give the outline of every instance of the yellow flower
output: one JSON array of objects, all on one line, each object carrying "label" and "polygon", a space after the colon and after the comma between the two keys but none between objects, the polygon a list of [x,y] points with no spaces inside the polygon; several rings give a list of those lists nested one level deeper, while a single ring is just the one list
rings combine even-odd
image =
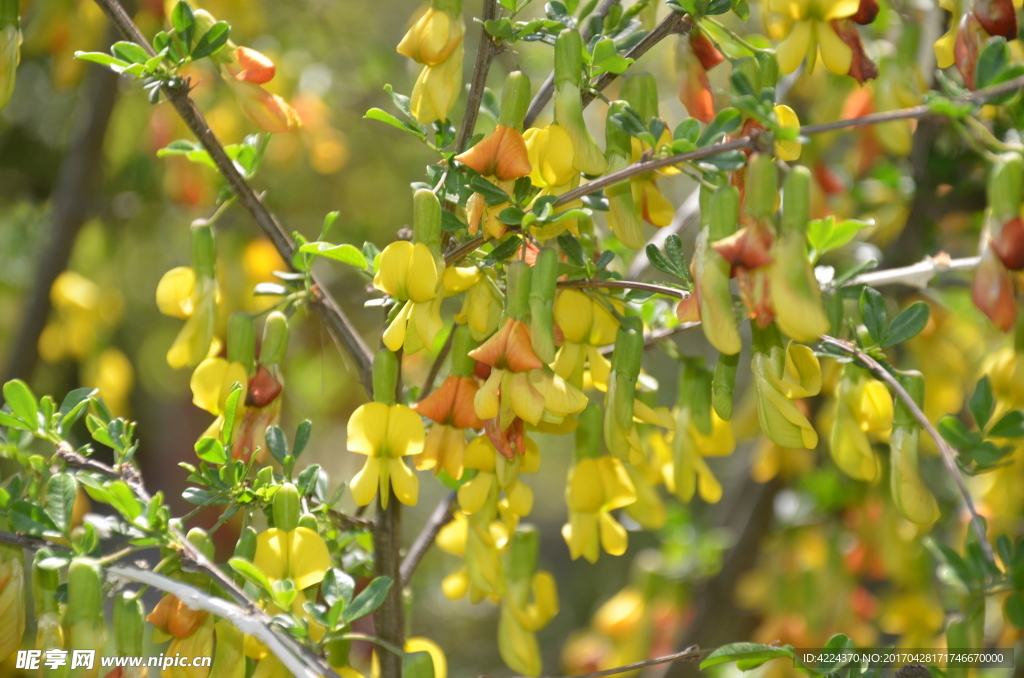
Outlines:
[{"label": "yellow flower", "polygon": [[447,661],[444,652],[436,643],[429,639],[424,637],[412,637],[407,639],[404,649],[406,653],[424,652],[428,653],[432,661],[434,672],[434,678],[447,678]]},{"label": "yellow flower", "polygon": [[768,335],[767,339],[755,338],[752,361],[757,399],[758,418],[762,429],[769,438],[781,447],[814,449],[817,445],[818,435],[804,414],[792,400],[816,395],[821,389],[821,370],[817,359],[809,347],[791,343],[787,349],[783,349],[778,331],[773,325],[769,329],[756,334]]},{"label": "yellow flower", "polygon": [[430,346],[443,325],[440,315],[440,307],[443,297],[443,270],[434,254],[426,244],[397,241],[387,246],[381,255],[378,269],[373,282],[373,286],[405,304],[383,334],[383,341],[390,350],[396,351],[404,346],[407,353],[414,353],[424,346]]},{"label": "yellow flower", "polygon": [[534,633],[544,627],[558,613],[559,605],[557,590],[554,578],[547,572],[536,570],[538,543],[537,531],[530,526],[518,529],[512,540],[507,577],[507,589],[503,597],[498,633],[499,652],[503,660],[513,671],[528,676],[539,676],[541,668],[541,660],[538,646]]},{"label": "yellow flower", "polygon": [[675,214],[675,206],[664,195],[658,187],[654,178],[654,172],[631,179],[631,188],[634,205],[640,212],[643,219],[655,226],[662,227],[670,225]]},{"label": "yellow flower", "polygon": [[[776,140],[774,144],[775,155],[780,159],[789,162],[797,160],[801,156],[802,144],[797,140]],[[785,129],[794,129],[799,130],[800,126],[799,118],[792,108],[786,105],[775,105],[774,110],[780,128]]]},{"label": "yellow flower", "polygon": [[412,92],[410,106],[412,114],[420,124],[429,124],[433,122],[446,120],[450,111],[457,101],[462,88],[462,80],[464,49],[461,41],[454,50],[442,63],[425,66],[417,79]]},{"label": "yellow flower", "polygon": [[124,353],[116,348],[112,347],[104,350],[94,359],[85,366],[83,384],[95,387],[99,390],[104,402],[114,415],[125,415],[128,411],[128,397],[132,390],[134,379],[134,370],[130,361]]},{"label": "yellow flower", "polygon": [[614,342],[619,323],[606,306],[596,299],[579,290],[565,289],[559,292],[554,304],[554,318],[562,332],[564,341],[557,354],[553,366],[554,372],[578,388],[584,388],[584,369],[588,365],[591,382],[598,390],[606,391],[611,364],[609,360],[601,353],[600,349]]},{"label": "yellow flower", "polygon": [[[478,342],[483,341],[492,335],[497,329],[501,320],[502,310],[502,295],[495,284],[492,271],[480,271],[476,281],[466,291],[461,312],[454,317],[456,321],[469,327],[471,337]],[[445,270],[444,281],[446,292],[449,288],[449,271],[461,270],[454,267],[450,267]]]},{"label": "yellow flower", "polygon": [[534,473],[539,466],[540,459],[538,447],[529,437],[525,437],[525,454],[516,456],[510,459],[501,454],[486,435],[479,435],[467,445],[464,455],[464,467],[477,470],[475,477],[461,486],[458,492],[459,505],[466,514],[472,515],[483,509],[489,500],[496,499],[498,490],[504,490],[509,508],[514,515],[525,516],[531,512],[534,498],[532,490],[518,479],[519,473]]},{"label": "yellow flower", "polygon": [[573,166],[574,153],[572,140],[568,132],[556,123],[546,127],[528,129],[524,134],[531,171],[529,176],[534,185],[541,188],[562,186],[568,183],[579,174]]},{"label": "yellow flower", "polygon": [[[676,417],[676,427],[671,439],[673,465],[665,470],[665,485],[683,502],[691,501],[695,492],[699,491],[701,498],[708,503],[717,503],[722,497],[722,487],[702,457],[730,455],[736,446],[730,423],[721,419],[716,413],[712,412],[712,429],[709,435],[702,434],[693,421],[690,408],[679,408]],[[656,445],[664,443],[655,441]]]},{"label": "yellow flower", "polygon": [[300,526],[288,532],[277,528],[267,529],[259,534],[253,564],[272,581],[290,579],[300,590],[321,582],[326,572],[331,566],[331,558],[324,540],[315,530]]},{"label": "yellow flower", "polygon": [[849,476],[859,480],[874,481],[880,472],[879,461],[867,433],[887,432],[891,428],[894,414],[892,398],[884,384],[867,376],[858,368],[848,365],[844,369],[838,392],[835,418],[830,439],[830,448],[836,464]]},{"label": "yellow flower", "polygon": [[197,276],[192,268],[178,266],[164,274],[157,287],[156,298],[158,308],[164,315],[187,320],[167,353],[167,362],[173,368],[193,367],[208,356],[213,341],[216,318],[216,307],[217,285],[212,276]]},{"label": "yellow flower", "polygon": [[933,47],[937,61],[937,65],[941,70],[950,67],[955,63],[955,47],[958,29],[961,19],[962,12],[960,7],[960,3],[956,0],[940,0],[939,4],[941,8],[951,13],[952,17],[949,30],[934,43]]},{"label": "yellow flower", "polygon": [[425,434],[421,419],[410,407],[401,404],[387,405],[375,401],[360,406],[349,419],[347,429],[347,443],[349,451],[369,456],[364,467],[352,480],[350,485],[355,502],[361,506],[368,505],[376,495],[379,486],[382,506],[387,507],[389,495],[389,483],[399,501],[407,505],[415,505],[418,497],[418,477],[404,464],[401,457],[420,453],[423,449]]},{"label": "yellow flower", "polygon": [[793,21],[787,37],[777,48],[776,54],[781,72],[788,74],[794,72],[806,56],[808,74],[813,72],[819,54],[828,69],[836,74],[845,75],[849,72],[853,57],[852,49],[844,43],[831,26],[831,21],[852,16],[859,9],[859,0],[769,0],[769,10]]},{"label": "yellow flower", "polygon": [[574,560],[582,556],[592,563],[598,559],[601,548],[612,555],[623,555],[628,545],[627,531],[611,516],[611,511],[627,506],[635,502],[637,497],[636,491],[621,460],[610,456],[603,456],[597,459],[589,457],[578,460],[570,472],[566,492],[566,500],[569,510],[569,522],[562,527],[562,535],[569,547],[571,556]]},{"label": "yellow flower", "polygon": [[[213,615],[208,615],[200,627],[194,633],[182,638],[174,638],[167,649],[167,653],[173,655],[179,654],[183,656],[196,657],[212,657],[214,653],[214,639],[215,619]],[[209,667],[201,666],[170,666],[160,671],[161,678],[208,678],[211,672]]]},{"label": "yellow flower", "polygon": [[120,293],[115,290],[101,290],[97,284],[81,275],[70,271],[65,271],[55,279],[50,290],[50,298],[56,317],[47,324],[39,338],[38,349],[41,357],[47,362],[56,363],[67,355],[81,362],[91,355],[99,338],[120,319],[123,303]]},{"label": "yellow flower", "polygon": [[5,620],[0,629],[0,662],[3,662],[19,648],[25,631],[26,615],[26,602],[24,594],[24,568],[21,549],[4,546],[0,546],[0,619]]},{"label": "yellow flower", "polygon": [[198,407],[217,416],[223,415],[226,401],[232,385],[237,382],[245,389],[248,382],[245,368],[239,363],[230,363],[222,358],[217,357],[206,359],[197,366],[190,380],[190,385],[193,395],[193,403]]},{"label": "yellow flower", "polygon": [[435,66],[445,61],[462,42],[464,31],[464,23],[461,17],[456,18],[447,12],[430,7],[410,28],[396,48],[399,53],[424,65]]}]

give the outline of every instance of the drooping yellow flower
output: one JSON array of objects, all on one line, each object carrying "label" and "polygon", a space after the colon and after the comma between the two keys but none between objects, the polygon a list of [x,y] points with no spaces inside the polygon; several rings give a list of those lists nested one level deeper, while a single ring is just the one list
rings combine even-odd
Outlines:
[{"label": "drooping yellow flower", "polygon": [[83,367],[83,384],[97,388],[111,412],[119,416],[127,414],[128,410],[128,399],[134,383],[134,370],[130,361],[124,353],[115,347],[105,349]]},{"label": "drooping yellow flower", "polygon": [[621,461],[614,457],[606,455],[598,458],[587,457],[578,460],[570,473],[566,489],[566,500],[569,510],[569,521],[562,527],[562,534],[570,550],[571,557],[575,560],[582,556],[592,563],[597,561],[602,549],[612,555],[622,555],[628,546],[628,536],[624,527],[616,521],[610,512],[636,502],[636,491]]},{"label": "drooping yellow flower", "polygon": [[786,74],[794,72],[806,56],[807,60],[806,71],[812,74],[819,55],[827,68],[834,73],[845,76],[849,71],[854,56],[851,48],[837,35],[830,22],[834,20],[850,17],[858,11],[860,0],[769,0],[769,9],[792,22],[788,35],[775,51],[781,72]]},{"label": "drooping yellow flower", "polygon": [[[801,154],[802,146],[798,140],[776,140],[774,143],[774,151],[776,156],[780,159],[789,162],[798,160]],[[800,126],[799,118],[792,108],[783,104],[774,106],[774,111],[780,127],[784,129],[795,129],[799,130]]]},{"label": "drooping yellow flower", "polygon": [[435,66],[445,61],[461,45],[465,28],[463,18],[453,16],[449,12],[430,7],[410,28],[396,48],[399,53],[424,65]]},{"label": "drooping yellow flower", "polygon": [[113,289],[102,289],[94,282],[75,272],[65,271],[55,279],[50,290],[50,299],[55,314],[41,334],[38,343],[40,357],[48,362],[55,363],[68,356],[79,361],[87,359],[94,350],[98,340],[120,319],[123,303],[120,293]]},{"label": "drooping yellow flower", "polygon": [[[709,435],[704,435],[696,426],[688,408],[680,408],[676,415],[676,427],[671,438],[671,451],[672,465],[664,469],[666,487],[681,500],[688,503],[697,491],[705,502],[716,503],[721,499],[723,488],[703,459],[708,456],[728,456],[735,450],[735,441],[730,423],[721,419],[716,413],[712,412],[712,428]],[[659,437],[651,441],[655,446],[664,445],[664,440]]]},{"label": "drooping yellow flower", "polygon": [[821,389],[821,370],[817,358],[809,347],[792,343],[784,350],[778,329],[772,324],[768,329],[761,331],[755,329],[752,363],[757,399],[758,418],[762,429],[771,440],[782,447],[812,449],[817,446],[818,438],[815,428],[792,400],[816,395]]},{"label": "drooping yellow flower", "polygon": [[418,497],[418,479],[402,460],[403,456],[418,454],[422,452],[425,436],[423,424],[419,416],[409,407],[401,404],[387,405],[376,401],[359,406],[349,419],[347,429],[347,447],[352,452],[367,455],[368,459],[363,468],[352,480],[350,485],[355,502],[361,506],[367,505],[376,497],[379,486],[382,505],[387,507],[390,485],[399,501],[407,505],[415,505]]},{"label": "drooping yellow flower", "polygon": [[600,390],[606,391],[611,366],[610,361],[601,353],[600,349],[614,342],[619,323],[606,306],[596,299],[579,290],[562,289],[554,302],[554,317],[565,339],[557,354],[553,366],[554,372],[579,389],[585,386],[584,371],[588,366],[591,384]]},{"label": "drooping yellow flower", "polygon": [[381,255],[378,270],[373,280],[374,287],[401,302],[405,302],[398,314],[384,332],[383,341],[390,350],[396,351],[404,346],[407,353],[413,353],[431,344],[443,325],[440,315],[440,307],[443,297],[443,271],[434,254],[426,244],[403,241],[396,241],[387,246]]},{"label": "drooping yellow flower", "polygon": [[276,528],[269,528],[259,534],[253,564],[272,581],[290,579],[298,590],[304,589],[320,582],[331,565],[331,558],[323,538],[314,530],[300,526],[288,531]]},{"label": "drooping yellow flower", "polygon": [[[469,327],[471,337],[478,342],[485,340],[496,331],[501,320],[502,310],[502,296],[495,283],[493,271],[479,271],[475,281],[465,292],[465,296],[461,312],[454,317],[456,321]],[[454,267],[450,267],[445,270],[444,280],[446,292],[449,288],[449,272],[459,270]]]},{"label": "drooping yellow flower", "polygon": [[534,498],[532,490],[519,480],[519,473],[533,473],[539,468],[540,458],[538,447],[529,437],[525,437],[525,454],[516,456],[511,459],[501,454],[486,435],[479,435],[467,445],[464,455],[464,467],[477,470],[475,477],[461,486],[458,492],[459,504],[466,513],[472,515],[483,508],[492,492],[503,490],[508,501],[510,510],[517,516],[526,516],[531,512]]},{"label": "drooping yellow flower", "polygon": [[952,17],[949,30],[936,41],[933,46],[937,61],[937,66],[941,69],[949,68],[955,64],[955,47],[958,29],[961,21],[962,12],[959,0],[940,0],[939,4],[941,8],[951,13]]},{"label": "drooping yellow flower", "polygon": [[461,41],[452,53],[443,61],[437,65],[425,66],[417,79],[411,96],[410,107],[412,114],[420,124],[429,124],[433,122],[446,120],[461,92],[463,67],[464,49]]},{"label": "drooping yellow flower", "polygon": [[512,539],[506,591],[503,597],[498,634],[499,652],[505,663],[514,671],[527,676],[539,676],[541,668],[539,648],[534,633],[546,626],[559,610],[559,604],[556,583],[550,573],[537,570],[538,535],[534,527],[520,527]]},{"label": "drooping yellow flower", "polygon": [[523,134],[531,167],[530,179],[535,186],[543,188],[564,186],[579,174],[573,166],[573,146],[571,137],[566,130],[555,123],[543,128],[530,128]]},{"label": "drooping yellow flower", "polygon": [[837,396],[836,412],[830,439],[830,448],[834,460],[842,471],[855,479],[873,481],[880,472],[879,461],[872,447],[868,433],[886,432],[891,428],[894,414],[892,398],[884,384],[865,375],[862,369],[847,364],[844,369]]},{"label": "drooping yellow flower", "polygon": [[157,287],[156,298],[158,309],[165,315],[187,320],[167,353],[167,362],[173,369],[195,366],[207,357],[214,339],[217,287],[216,282],[212,276],[197,276],[193,268],[177,267],[164,274]]},{"label": "drooping yellow flower", "polygon": [[196,406],[217,416],[223,415],[226,400],[234,383],[240,383],[244,390],[248,382],[245,367],[238,363],[230,363],[221,357],[207,358],[197,366],[190,380],[190,386],[193,393],[193,402]]}]

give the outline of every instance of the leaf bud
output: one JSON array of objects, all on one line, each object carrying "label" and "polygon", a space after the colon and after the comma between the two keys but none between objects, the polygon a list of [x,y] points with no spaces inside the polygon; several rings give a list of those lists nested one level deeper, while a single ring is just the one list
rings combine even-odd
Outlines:
[{"label": "leaf bud", "polygon": [[435,254],[440,253],[441,241],[441,207],[437,196],[428,189],[418,189],[414,194],[413,225],[413,242],[426,244]]},{"label": "leaf bud", "polygon": [[518,320],[526,320],[529,310],[529,300],[531,288],[531,268],[526,262],[518,260],[509,264],[506,281],[506,316]]},{"label": "leaf bud", "polygon": [[577,87],[581,86],[581,74],[583,63],[582,53],[584,46],[580,34],[574,29],[565,29],[557,36],[555,44],[555,83],[556,87],[564,83],[569,83]]},{"label": "leaf bud", "polygon": [[254,528],[247,526],[241,532],[234,551],[234,556],[252,561],[255,556],[258,534]]},{"label": "leaf bud", "polygon": [[783,202],[782,231],[794,230],[805,232],[809,221],[810,209],[810,193],[811,175],[809,170],[803,166],[795,166],[786,177],[783,186]]},{"label": "leaf bud", "polygon": [[300,511],[300,497],[297,489],[293,483],[286,482],[278,489],[273,498],[273,507],[272,511],[275,527],[286,532],[290,532],[298,526]]}]

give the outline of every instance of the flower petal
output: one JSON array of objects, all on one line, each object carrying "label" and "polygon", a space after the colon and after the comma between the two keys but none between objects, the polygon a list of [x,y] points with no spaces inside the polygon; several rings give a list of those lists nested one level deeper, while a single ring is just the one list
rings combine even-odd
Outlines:
[{"label": "flower petal", "polygon": [[380,459],[373,457],[368,457],[361,471],[354,476],[350,483],[350,489],[355,503],[360,506],[367,506],[372,502],[377,493],[379,480]]},{"label": "flower petal", "polygon": [[416,505],[418,497],[418,478],[408,466],[400,459],[392,459],[388,462],[390,473],[391,485],[398,500],[405,505],[412,506]]},{"label": "flower petal", "polygon": [[258,534],[256,552],[253,559],[253,565],[269,579],[273,581],[284,579],[288,577],[290,547],[289,534],[277,528],[270,528]]},{"label": "flower petal", "polygon": [[322,581],[326,572],[332,565],[331,558],[324,540],[317,532],[305,527],[298,527],[290,532],[290,574],[297,589],[304,589]]},{"label": "flower petal", "polygon": [[776,55],[781,73],[788,74],[794,72],[803,60],[808,50],[812,28],[811,23],[807,21],[798,21],[787,37],[777,48]]},{"label": "flower petal", "polygon": [[423,424],[419,415],[408,406],[401,404],[391,405],[387,421],[386,438],[386,445],[387,455],[393,458],[418,454],[422,451],[425,437]]},{"label": "flower petal", "polygon": [[382,455],[388,434],[390,409],[385,403],[370,402],[362,405],[353,412],[347,424],[347,448],[352,452],[374,456]]},{"label": "flower petal", "polygon": [[196,279],[193,269],[189,267],[176,267],[166,272],[159,281],[156,292],[156,300],[159,311],[163,314],[172,317],[183,319],[188,318],[192,312],[192,297]]}]

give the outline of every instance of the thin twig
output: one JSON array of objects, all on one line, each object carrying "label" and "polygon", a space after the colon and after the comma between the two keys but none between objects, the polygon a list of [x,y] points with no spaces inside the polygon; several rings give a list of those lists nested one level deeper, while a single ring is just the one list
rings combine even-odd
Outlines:
[{"label": "thin twig", "polygon": [[971,518],[972,525],[976,533],[982,549],[989,560],[994,562],[994,555],[968,489],[956,461],[954,449],[950,446],[936,429],[922,410],[894,376],[876,360],[853,344],[827,335],[821,335],[820,340],[824,343],[834,347],[854,357],[866,366],[868,370],[891,387],[899,398],[912,413],[920,425],[934,441],[939,450],[946,469],[957,485]]},{"label": "thin twig", "polygon": [[483,22],[497,18],[498,8],[497,0],[484,0],[480,27],[481,33],[470,89],[467,99],[466,109],[456,142],[456,149],[459,153],[463,152],[474,131],[486,85],[487,78],[491,64],[496,56],[501,50],[500,45],[491,38],[486,29]]},{"label": "thin twig", "polygon": [[921,289],[926,288],[930,282],[937,274],[948,271],[964,271],[976,269],[980,263],[980,257],[972,257],[953,259],[943,255],[939,255],[935,257],[928,256],[924,260],[913,265],[879,271],[874,271],[861,274],[846,282],[844,286],[864,284],[876,287],[895,284],[900,284]]},{"label": "thin twig", "polygon": [[[291,263],[295,249],[294,242],[280,222],[240,173],[190,97],[186,86],[180,89],[163,88],[169,100],[185,123],[207,151],[215,165],[243,206],[252,217],[266,237],[272,242],[285,262]],[[327,291],[316,276],[312,275],[312,285],[317,292],[313,303],[323,314],[329,331],[348,351],[355,363],[361,381],[368,393],[372,387],[372,354],[353,324],[337,302]],[[95,0],[125,38],[138,44],[152,56],[156,53],[117,0]]]},{"label": "thin twig", "polygon": [[[55,547],[44,539],[5,531],[0,531],[0,544],[28,549],[33,551],[37,551],[43,548]],[[55,548],[64,548],[58,546]]]},{"label": "thin twig", "polygon": [[[524,129],[530,127],[551,98],[554,92],[554,72],[551,72],[532,99],[525,116],[523,125]],[[622,0],[602,0],[601,4],[591,16],[605,18],[613,5],[618,4]],[[588,27],[581,32],[583,43],[588,44],[592,36]]]},{"label": "thin twig", "polygon": [[619,674],[651,666],[679,661],[693,661],[704,657],[712,653],[714,649],[702,649],[692,646],[680,652],[660,657],[600,671],[575,676],[571,678],[602,678],[606,676]]},{"label": "thin twig", "polygon": [[419,399],[427,397],[433,390],[435,381],[446,358],[451,350],[454,338],[456,327],[453,326],[446,340],[438,354],[435,358],[420,390]]},{"label": "thin twig", "polygon": [[469,253],[475,250],[485,242],[485,236],[481,235],[475,237],[470,240],[463,243],[445,255],[445,261],[447,267],[460,260]]},{"label": "thin twig", "polygon": [[[727,151],[757,148],[759,135],[749,135],[680,154],[635,163],[617,172],[611,173],[561,195],[553,206],[560,206],[630,178],[669,166],[713,156]],[[927,104],[903,109],[871,114],[855,118],[820,124],[801,126],[800,135],[805,136],[832,131],[860,127],[898,120],[924,117],[934,112]],[[975,91],[957,101],[964,103],[975,103],[1024,88],[1024,75],[994,86]]]},{"label": "thin twig", "polygon": [[[693,322],[681,323],[675,326],[668,328],[661,328],[648,333],[644,338],[644,347],[648,348],[663,340],[687,330],[701,326],[700,321]],[[599,349],[602,355],[610,355],[614,352],[615,344],[610,344]]]},{"label": "thin twig", "polygon": [[449,522],[454,509],[457,495],[453,490],[440,501],[410,548],[400,567],[401,581],[403,587],[408,585],[418,565],[433,543],[443,526]]},{"label": "thin twig", "polygon": [[248,613],[241,608],[222,599],[212,596],[184,583],[156,573],[132,567],[115,565],[106,568],[108,575],[138,583],[172,594],[190,609],[206,611],[228,621],[244,634],[258,638],[296,678],[318,678],[323,668],[307,660],[302,662],[286,647],[278,633],[273,630],[265,620]]},{"label": "thin twig", "polygon": [[557,287],[568,288],[608,288],[641,290],[673,297],[683,300],[687,299],[691,296],[688,291],[650,283],[636,282],[628,280],[571,280],[557,282]]}]

